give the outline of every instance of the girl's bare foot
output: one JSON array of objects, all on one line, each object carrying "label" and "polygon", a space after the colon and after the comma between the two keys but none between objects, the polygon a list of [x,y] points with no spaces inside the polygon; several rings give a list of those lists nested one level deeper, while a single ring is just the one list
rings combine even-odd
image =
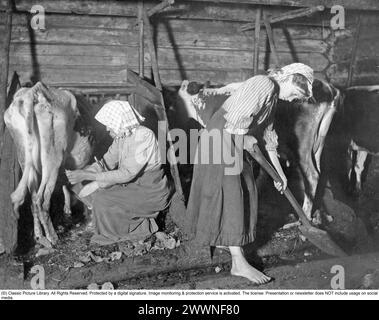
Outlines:
[{"label": "girl's bare foot", "polygon": [[241,247],[229,247],[232,257],[232,265],[231,274],[235,276],[239,276],[244,277],[256,284],[260,285],[265,284],[271,281],[272,279],[271,277],[267,276],[249,264],[243,254]]}]

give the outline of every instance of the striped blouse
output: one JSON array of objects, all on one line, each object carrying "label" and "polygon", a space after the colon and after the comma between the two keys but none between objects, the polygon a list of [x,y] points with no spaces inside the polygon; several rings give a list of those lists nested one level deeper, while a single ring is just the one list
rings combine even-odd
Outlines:
[{"label": "striped blouse", "polygon": [[278,138],[275,130],[273,126],[273,112],[278,96],[275,84],[268,76],[258,75],[247,80],[224,102],[223,107],[227,112],[224,116],[226,120],[225,128],[228,133],[242,135],[247,134],[251,125],[266,125],[263,136],[266,146],[266,150],[271,151],[276,151],[278,144]]}]

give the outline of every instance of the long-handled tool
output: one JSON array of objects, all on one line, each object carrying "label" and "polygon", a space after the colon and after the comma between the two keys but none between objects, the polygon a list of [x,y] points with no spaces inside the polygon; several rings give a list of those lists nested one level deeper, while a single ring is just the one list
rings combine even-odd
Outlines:
[{"label": "long-handled tool", "polygon": [[[319,229],[315,227],[310,223],[302,209],[292,193],[287,187],[283,192],[286,197],[295,210],[300,219],[302,225],[298,227],[305,237],[317,247],[330,255],[334,256],[343,257],[348,255],[332,240],[330,236],[326,231]],[[274,181],[281,182],[281,178],[275,170],[271,165],[266,159],[260,150],[257,144],[255,144],[253,149],[250,153],[252,156],[268,174],[272,177]]]}]

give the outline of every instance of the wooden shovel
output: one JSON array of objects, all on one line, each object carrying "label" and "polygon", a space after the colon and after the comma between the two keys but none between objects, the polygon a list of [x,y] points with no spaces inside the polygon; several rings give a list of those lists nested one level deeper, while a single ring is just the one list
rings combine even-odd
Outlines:
[{"label": "wooden shovel", "polygon": [[[300,219],[302,225],[298,227],[305,237],[317,247],[321,250],[330,255],[334,256],[343,257],[348,255],[332,240],[330,236],[326,231],[319,229],[315,227],[310,223],[302,209],[292,193],[288,188],[282,192],[286,197],[295,210]],[[282,182],[281,178],[275,170],[271,165],[266,159],[259,148],[257,144],[255,144],[253,149],[250,153],[252,156],[268,174],[272,177],[274,181],[278,182]]]}]

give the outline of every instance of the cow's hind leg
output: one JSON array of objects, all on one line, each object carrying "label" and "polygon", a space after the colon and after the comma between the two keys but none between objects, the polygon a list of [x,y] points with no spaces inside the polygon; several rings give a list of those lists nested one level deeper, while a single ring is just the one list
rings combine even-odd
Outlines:
[{"label": "cow's hind leg", "polygon": [[40,211],[40,220],[44,228],[47,239],[53,244],[57,243],[58,237],[53,226],[49,213],[50,209],[51,197],[55,187],[58,175],[59,167],[51,172],[50,173],[49,179],[46,184],[43,197],[43,202],[42,207]]},{"label": "cow's hind leg", "polygon": [[356,162],[355,163],[354,170],[356,174],[356,181],[355,190],[358,194],[361,193],[362,189],[362,174],[364,170],[364,165],[368,155],[367,151],[359,150],[357,152]]},{"label": "cow's hind leg", "polygon": [[349,188],[352,181],[352,176],[354,164],[353,165],[354,156],[354,152],[355,152],[351,146],[352,145],[350,145],[347,152],[347,158],[346,165],[348,170],[348,174]]},{"label": "cow's hind leg", "polygon": [[66,185],[64,185],[63,184],[62,189],[64,196],[64,214],[67,216],[71,216],[71,198],[70,193]]},{"label": "cow's hind leg", "polygon": [[[364,168],[365,162],[368,156],[368,153],[357,146],[354,141],[351,141],[348,150],[347,160],[348,170],[348,174],[349,188],[352,188],[352,193],[358,195],[362,192],[362,175]],[[353,186],[353,171],[355,175],[355,183]]]},{"label": "cow's hind leg", "polygon": [[42,177],[37,196],[36,204],[37,204],[39,219],[44,229],[46,237],[53,245],[57,242],[58,238],[51,221],[49,213],[51,196],[54,190],[57,179],[59,168],[62,163],[62,151],[57,151],[56,140],[56,136],[57,132],[54,131],[54,123],[58,119],[53,119],[54,115],[50,106],[43,97],[39,95],[39,102],[35,107],[35,112],[39,130],[40,149],[40,153],[42,172]]},{"label": "cow's hind leg", "polygon": [[38,183],[38,178],[37,173],[34,168],[32,168],[29,174],[28,186],[31,196],[32,203],[31,206],[32,213],[33,217],[34,235],[36,242],[44,246],[45,247],[51,247],[51,245],[47,238],[44,236],[40,221],[38,203],[37,191]]},{"label": "cow's hind leg", "polygon": [[298,151],[298,162],[300,171],[303,179],[304,191],[303,210],[308,219],[308,220],[312,220],[312,215],[313,203],[316,192],[319,175],[313,156],[313,139],[314,135],[312,134],[313,130],[307,130],[309,131],[304,133],[305,138],[299,141],[300,143]]},{"label": "cow's hind leg", "polygon": [[312,160],[311,154],[305,160],[300,162],[300,166],[301,172],[303,176],[304,186],[304,197],[303,204],[302,208],[308,219],[308,220],[312,220],[312,211],[318,183],[319,179],[319,173],[317,169],[316,165]]},{"label": "cow's hind leg", "polygon": [[33,216],[34,232],[34,237],[36,242],[44,246],[45,247],[50,248],[51,244],[49,240],[44,236],[40,220],[40,216],[39,213],[40,211],[37,205],[37,196],[36,191],[32,196],[32,208],[31,206]]},{"label": "cow's hind leg", "polygon": [[32,161],[33,139],[34,134],[33,101],[33,95],[28,94],[17,104],[12,105],[6,112],[4,116],[4,120],[10,132],[17,149],[17,156],[21,166],[23,167],[22,177],[15,191],[11,195],[11,199],[14,211],[18,215],[19,208],[24,202],[27,193],[29,176],[33,166]]}]

